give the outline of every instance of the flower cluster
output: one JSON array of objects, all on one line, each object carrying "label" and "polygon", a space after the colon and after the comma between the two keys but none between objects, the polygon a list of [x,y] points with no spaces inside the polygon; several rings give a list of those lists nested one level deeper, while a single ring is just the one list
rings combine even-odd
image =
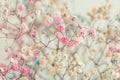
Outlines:
[{"label": "flower cluster", "polygon": [[[69,14],[69,6],[65,0],[16,0],[15,6],[11,6],[15,3],[11,0],[7,0],[0,5],[1,10],[0,17],[1,15],[0,26],[0,35],[1,33],[0,39],[6,39],[5,41],[7,44],[4,47],[4,51],[8,54],[6,58],[9,64],[1,63],[0,66],[0,80],[57,80],[112,80],[120,79],[120,30],[119,26],[113,25],[113,21],[108,18],[112,18],[108,14],[112,4],[98,8],[95,8],[90,12],[88,14],[91,20],[90,23],[84,22],[77,16]],[[101,20],[105,21],[106,25],[102,27],[96,23],[101,21]],[[114,21],[118,21],[115,16]],[[10,44],[7,42],[13,42]]]}]

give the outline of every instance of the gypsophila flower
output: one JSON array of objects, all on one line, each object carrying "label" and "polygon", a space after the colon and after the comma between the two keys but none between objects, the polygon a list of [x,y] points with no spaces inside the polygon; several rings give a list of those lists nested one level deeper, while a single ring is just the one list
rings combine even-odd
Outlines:
[{"label": "gypsophila flower", "polygon": [[83,28],[78,31],[78,36],[83,37],[86,35],[86,30]]},{"label": "gypsophila flower", "polygon": [[55,17],[55,21],[56,23],[60,23],[64,21],[63,20],[62,17],[58,15],[58,16]]},{"label": "gypsophila flower", "polygon": [[60,24],[56,26],[56,29],[61,32],[63,32],[65,29],[65,25],[64,24]]},{"label": "gypsophila flower", "polygon": [[68,36],[64,36],[61,38],[61,42],[65,44],[67,44],[69,41],[70,40]]},{"label": "gypsophila flower", "polygon": [[18,11],[20,11],[20,12],[24,10],[25,8],[26,7],[22,4],[21,4],[19,5],[18,6]]},{"label": "gypsophila flower", "polygon": [[[64,80],[77,80],[75,79],[82,80],[80,79],[87,80],[97,79],[104,80],[119,80],[120,76],[120,45],[120,38],[119,17],[119,13],[112,17],[110,16],[111,12],[110,10],[112,6],[108,0],[105,1],[105,5],[100,5],[99,7],[95,7],[83,17],[81,14],[77,15],[76,13],[74,16],[74,11],[70,9],[71,2],[67,0],[16,0],[15,2],[11,0],[0,0],[0,37],[1,41],[0,50],[2,55],[1,57],[2,62],[0,65],[0,80],[4,79],[5,80],[59,80],[57,79]],[[6,53],[5,59],[2,58]],[[75,0],[72,1],[73,6]],[[84,17],[90,17],[88,19]]]}]

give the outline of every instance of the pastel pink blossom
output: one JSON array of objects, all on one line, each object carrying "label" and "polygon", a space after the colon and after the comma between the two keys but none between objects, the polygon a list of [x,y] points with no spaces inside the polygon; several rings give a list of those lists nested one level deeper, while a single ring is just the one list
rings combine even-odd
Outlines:
[{"label": "pastel pink blossom", "polygon": [[64,22],[63,21],[63,20],[61,16],[56,16],[55,18],[55,22],[58,23]]},{"label": "pastel pink blossom", "polygon": [[71,16],[67,14],[66,13],[63,17],[64,20],[68,20],[70,17]]},{"label": "pastel pink blossom", "polygon": [[8,8],[10,6],[10,2],[11,1],[7,0],[5,4]]},{"label": "pastel pink blossom", "polygon": [[67,45],[68,48],[73,48],[78,45],[79,45],[80,42],[79,41],[76,37],[74,40],[73,38],[73,40],[68,42]]},{"label": "pastel pink blossom", "polygon": [[4,16],[8,16],[9,14],[9,10],[4,10],[3,14]]},{"label": "pastel pink blossom", "polygon": [[71,19],[72,21],[76,21],[77,20],[77,16],[72,16]]},{"label": "pastel pink blossom", "polygon": [[26,55],[22,54],[19,55],[19,56],[21,60],[27,60],[28,59]]},{"label": "pastel pink blossom", "polygon": [[35,29],[31,29],[30,34],[31,37],[34,38],[36,37],[36,33]]},{"label": "pastel pink blossom", "polygon": [[22,22],[21,27],[23,33],[28,31],[29,29],[27,25],[28,24],[23,23]]},{"label": "pastel pink blossom", "polygon": [[61,38],[61,42],[65,44],[67,44],[70,40],[68,36],[64,36]]},{"label": "pastel pink blossom", "polygon": [[40,10],[38,10],[36,11],[35,12],[36,17],[40,16]]},{"label": "pastel pink blossom", "polygon": [[28,51],[28,55],[29,57],[33,57],[33,51],[29,50],[31,51]]},{"label": "pastel pink blossom", "polygon": [[56,26],[56,29],[61,32],[63,32],[65,29],[65,25],[64,24],[60,24]]},{"label": "pastel pink blossom", "polygon": [[32,79],[35,80],[39,80],[36,78]]},{"label": "pastel pink blossom", "polygon": [[90,31],[90,35],[91,37],[95,37],[96,35],[96,30],[93,28],[91,28]]},{"label": "pastel pink blossom", "polygon": [[120,74],[120,69],[118,71]]},{"label": "pastel pink blossom", "polygon": [[0,25],[0,29],[4,28],[5,26],[1,24]]},{"label": "pastel pink blossom", "polygon": [[116,50],[115,47],[111,46],[109,46],[109,51],[114,52]]},{"label": "pastel pink blossom", "polygon": [[18,66],[17,64],[13,64],[12,66],[12,70],[15,71],[17,71],[19,67]]},{"label": "pastel pink blossom", "polygon": [[0,71],[4,76],[8,70],[8,69],[7,65],[3,64],[0,64]]},{"label": "pastel pink blossom", "polygon": [[35,1],[35,5],[36,7],[41,6],[41,1],[39,0],[37,1]]},{"label": "pastel pink blossom", "polygon": [[36,49],[34,49],[33,52],[35,58],[37,58],[39,54],[39,51]]},{"label": "pastel pink blossom", "polygon": [[23,42],[20,37],[19,39],[15,39],[17,40],[15,41],[18,47],[18,51],[21,50]]},{"label": "pastel pink blossom", "polygon": [[19,5],[18,6],[18,11],[23,11],[25,8],[26,7],[22,4],[21,4]]},{"label": "pastel pink blossom", "polygon": [[11,48],[9,46],[5,46],[5,48],[4,48],[6,52],[10,53],[8,54],[12,53]]},{"label": "pastel pink blossom", "polygon": [[12,58],[16,59],[17,58],[19,57],[18,53],[14,54],[12,54]]},{"label": "pastel pink blossom", "polygon": [[53,22],[53,18],[52,17],[48,17],[47,20],[47,26],[50,26]]},{"label": "pastel pink blossom", "polygon": [[32,5],[33,5],[35,1],[33,0],[29,0],[29,4]]},{"label": "pastel pink blossom", "polygon": [[60,39],[63,37],[62,33],[61,32],[57,32],[56,35],[57,38]]},{"label": "pastel pink blossom", "polygon": [[119,53],[120,53],[120,49],[119,47],[116,51]]},{"label": "pastel pink blossom", "polygon": [[72,43],[76,46],[80,43],[78,39],[76,38],[72,40]]},{"label": "pastel pink blossom", "polygon": [[22,67],[20,70],[21,73],[26,74],[30,74],[31,73],[31,69],[28,67]]},{"label": "pastel pink blossom", "polygon": [[80,37],[84,37],[86,34],[86,30],[83,28],[81,28],[78,32],[78,36]]},{"label": "pastel pink blossom", "polygon": [[75,47],[72,41],[71,41],[69,42],[68,42],[66,46],[69,48],[71,48]]},{"label": "pastel pink blossom", "polygon": [[22,22],[23,24],[26,20],[26,17],[22,17]]}]

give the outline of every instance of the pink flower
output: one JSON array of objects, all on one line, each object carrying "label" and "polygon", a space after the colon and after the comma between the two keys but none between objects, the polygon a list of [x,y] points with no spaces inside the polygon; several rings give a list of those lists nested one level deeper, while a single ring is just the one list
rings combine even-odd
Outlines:
[{"label": "pink flower", "polygon": [[41,6],[41,0],[37,0],[39,1],[35,1],[35,6],[37,7]]},{"label": "pink flower", "polygon": [[17,58],[19,57],[18,53],[14,54],[12,54],[12,58],[16,59]]},{"label": "pink flower", "polygon": [[74,39],[71,41],[67,43],[67,47],[72,48],[76,46],[80,43],[79,40],[75,38],[76,39]]},{"label": "pink flower", "polygon": [[7,65],[3,64],[0,64],[0,71],[4,76],[8,70],[8,69]]},{"label": "pink flower", "polygon": [[35,80],[39,80],[36,78],[32,79]]},{"label": "pink flower", "polygon": [[86,30],[82,28],[82,30],[81,28],[78,32],[78,36],[80,37],[84,37],[86,34]]},{"label": "pink flower", "polygon": [[35,13],[35,14],[37,17],[40,16],[40,10],[37,10]]},{"label": "pink flower", "polygon": [[39,53],[37,49],[34,49],[33,52],[35,58],[37,58]]},{"label": "pink flower", "polygon": [[21,27],[23,33],[28,31],[29,30],[28,27],[24,22],[23,24],[22,22]]},{"label": "pink flower", "polygon": [[120,69],[118,71],[120,74]]},{"label": "pink flower", "polygon": [[22,23],[26,21],[26,17],[22,17]]},{"label": "pink flower", "polygon": [[109,46],[109,51],[114,52],[116,50],[113,46]]},{"label": "pink flower", "polygon": [[18,47],[18,51],[19,50],[22,48],[23,40],[22,42],[21,38],[17,39],[15,40],[17,41],[15,41]]},{"label": "pink flower", "polygon": [[28,55],[29,57],[33,57],[33,51],[29,50],[31,51],[28,51]]},{"label": "pink flower", "polygon": [[63,20],[61,16],[56,16],[55,18],[55,22],[58,23],[64,22],[63,21]]},{"label": "pink flower", "polygon": [[21,60],[27,60],[28,59],[26,55],[24,54],[20,54],[20,56],[19,56]]},{"label": "pink flower", "polygon": [[64,20],[68,20],[70,16],[71,15],[65,14],[63,17]]},{"label": "pink flower", "polygon": [[57,32],[56,35],[57,38],[60,39],[63,37],[62,33],[61,32]]},{"label": "pink flower", "polygon": [[19,11],[23,11],[25,8],[26,7],[22,4],[20,5],[18,5],[18,9]]},{"label": "pink flower", "polygon": [[7,0],[5,4],[8,8],[10,6],[10,2],[11,1]]},{"label": "pink flower", "polygon": [[53,18],[52,17],[48,17],[47,20],[47,26],[50,26],[53,22]]},{"label": "pink flower", "polygon": [[33,0],[29,0],[29,4],[32,5],[33,5],[35,1]]},{"label": "pink flower", "polygon": [[12,53],[11,48],[9,46],[5,46],[5,51],[9,53]]},{"label": "pink flower", "polygon": [[76,38],[72,40],[72,43],[76,46],[80,43],[78,39]]},{"label": "pink flower", "polygon": [[119,49],[118,47],[117,52],[120,53],[120,48]]},{"label": "pink flower", "polygon": [[30,34],[31,37],[34,38],[36,37],[36,33],[35,29],[31,29]]},{"label": "pink flower", "polygon": [[30,74],[31,73],[31,69],[28,67],[22,67],[20,71],[21,73],[26,74]]},{"label": "pink flower", "polygon": [[13,64],[12,67],[12,68],[13,71],[17,71],[18,69],[18,65],[17,64]]},{"label": "pink flower", "polygon": [[66,44],[70,41],[69,37],[65,36],[64,35],[61,39],[61,42],[65,44]]},{"label": "pink flower", "polygon": [[91,28],[90,31],[90,35],[91,37],[95,37],[96,35],[96,30],[93,28]]},{"label": "pink flower", "polygon": [[58,31],[63,32],[65,29],[65,25],[61,24],[60,24],[56,26],[57,30],[60,30]]},{"label": "pink flower", "polygon": [[73,45],[72,41],[71,41],[67,43],[67,47],[69,48],[73,48],[74,47],[74,43]]},{"label": "pink flower", "polygon": [[71,20],[74,21],[76,21],[77,17],[76,16],[72,16]]},{"label": "pink flower", "polygon": [[4,10],[3,14],[4,16],[8,16],[9,14],[9,10]]}]

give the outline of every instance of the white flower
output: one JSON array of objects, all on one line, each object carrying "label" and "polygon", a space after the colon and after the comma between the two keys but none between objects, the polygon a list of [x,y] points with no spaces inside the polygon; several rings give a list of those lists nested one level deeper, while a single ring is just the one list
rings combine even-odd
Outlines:
[{"label": "white flower", "polygon": [[85,66],[86,65],[82,62],[77,63],[82,67],[80,68],[84,68]]},{"label": "white flower", "polygon": [[18,61],[13,58],[11,58],[10,61],[12,63],[16,63],[17,65]]},{"label": "white flower", "polygon": [[40,10],[36,10],[38,11],[35,11],[35,14],[38,18],[40,15]]},{"label": "white flower", "polygon": [[22,53],[26,53],[28,48],[28,46],[24,45],[21,49],[21,51]]}]

